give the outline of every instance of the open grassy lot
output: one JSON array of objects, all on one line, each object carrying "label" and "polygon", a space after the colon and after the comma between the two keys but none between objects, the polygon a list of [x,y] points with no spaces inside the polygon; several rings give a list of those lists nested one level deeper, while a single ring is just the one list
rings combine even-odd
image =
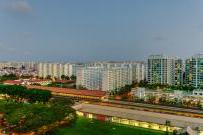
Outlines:
[{"label": "open grassy lot", "polygon": [[[44,132],[47,130],[39,130],[42,126],[46,126],[48,131],[49,130],[53,129],[51,127],[56,127],[60,124],[54,124],[59,121],[63,121],[65,124],[70,123],[76,118],[75,112],[71,107],[67,106],[60,105],[64,103],[61,101],[54,100],[44,104],[40,103],[30,104],[32,103],[22,103],[14,102],[10,101],[0,100],[0,113],[3,114],[1,119],[0,128],[5,128],[6,130],[5,131],[9,134],[13,132],[22,133],[30,132],[31,131]],[[49,126],[47,126],[51,124],[52,124],[54,125],[49,128]]]},{"label": "open grassy lot", "polygon": [[79,117],[75,124],[72,125],[72,126],[60,128],[55,130],[53,133],[49,134],[50,135],[163,135],[166,133],[153,130],[141,128],[128,126],[115,124],[113,123],[101,122],[96,120],[92,120],[84,118]]}]

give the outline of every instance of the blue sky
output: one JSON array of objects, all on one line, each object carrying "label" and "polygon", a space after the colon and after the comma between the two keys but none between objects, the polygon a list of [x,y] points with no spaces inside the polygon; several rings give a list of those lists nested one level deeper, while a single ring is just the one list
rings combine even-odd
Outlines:
[{"label": "blue sky", "polygon": [[0,0],[0,60],[49,60],[72,61],[112,60],[144,60],[149,54],[160,54],[173,55],[185,58],[197,53],[203,53],[203,0],[46,0]]}]

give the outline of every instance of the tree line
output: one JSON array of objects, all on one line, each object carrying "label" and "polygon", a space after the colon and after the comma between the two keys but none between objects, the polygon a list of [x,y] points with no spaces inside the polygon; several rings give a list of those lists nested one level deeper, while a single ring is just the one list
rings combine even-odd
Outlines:
[{"label": "tree line", "polygon": [[6,99],[9,100],[13,100],[17,102],[22,102],[26,101],[31,103],[40,102],[44,102],[42,103],[48,102],[51,97],[52,96],[50,91],[34,89],[27,89],[27,88],[23,86],[13,85],[0,85],[0,94],[3,94]]},{"label": "tree line", "polygon": [[[65,75],[61,75],[61,79],[64,80],[71,80],[75,81],[76,80],[76,76],[72,75],[71,76]],[[45,79],[49,79],[50,80],[54,78],[57,79],[57,77],[52,77],[51,75],[47,75]]]},{"label": "tree line", "polygon": [[134,84],[135,86],[140,87],[144,87],[150,89],[155,89],[153,90],[160,89],[165,89],[176,90],[191,91],[195,89],[195,88],[189,85],[176,85],[178,86],[174,85],[162,84],[157,83],[153,84],[149,84],[149,83],[145,81],[141,81],[138,83]]},{"label": "tree line", "polygon": [[112,91],[111,90],[109,94],[112,95],[122,95],[130,92],[133,86],[131,85],[124,85],[126,86],[122,87],[116,89]]}]

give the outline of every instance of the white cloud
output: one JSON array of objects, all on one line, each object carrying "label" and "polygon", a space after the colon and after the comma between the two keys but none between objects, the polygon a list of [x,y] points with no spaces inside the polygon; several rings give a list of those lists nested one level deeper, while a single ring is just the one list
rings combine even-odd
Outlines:
[{"label": "white cloud", "polygon": [[30,14],[32,11],[32,7],[31,6],[27,1],[23,0],[14,0],[16,1],[13,0],[11,2],[10,0],[7,4],[7,10],[14,13],[23,14]]}]

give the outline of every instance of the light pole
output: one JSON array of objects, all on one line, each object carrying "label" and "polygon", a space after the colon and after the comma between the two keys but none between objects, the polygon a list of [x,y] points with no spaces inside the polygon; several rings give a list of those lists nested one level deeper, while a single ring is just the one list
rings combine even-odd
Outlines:
[{"label": "light pole", "polygon": [[166,120],[166,124],[165,122],[166,128],[166,134],[168,135],[169,133],[169,127],[171,123],[169,120]]}]

